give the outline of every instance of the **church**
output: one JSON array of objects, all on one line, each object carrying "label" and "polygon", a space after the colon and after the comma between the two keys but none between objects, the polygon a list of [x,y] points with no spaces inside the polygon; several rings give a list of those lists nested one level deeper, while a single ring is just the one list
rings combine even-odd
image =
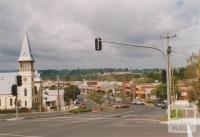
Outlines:
[{"label": "church", "polygon": [[18,60],[19,68],[19,72],[0,73],[0,109],[15,109],[15,103],[16,97],[11,95],[11,86],[16,83],[16,76],[21,74],[22,78],[22,86],[18,87],[18,101],[19,107],[25,107],[30,109],[33,108],[38,108],[42,107],[43,98],[42,93],[42,80],[41,80],[39,72],[35,70],[34,65],[35,60],[32,54],[28,36],[28,34],[26,34],[24,38],[22,43],[20,55]]}]

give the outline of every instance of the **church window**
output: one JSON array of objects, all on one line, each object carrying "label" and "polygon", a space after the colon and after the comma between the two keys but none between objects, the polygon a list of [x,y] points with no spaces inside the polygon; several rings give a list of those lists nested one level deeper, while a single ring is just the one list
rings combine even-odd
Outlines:
[{"label": "church window", "polygon": [[24,92],[24,96],[27,96],[27,89],[25,87]]},{"label": "church window", "polygon": [[0,107],[1,105],[1,98],[0,100]]},{"label": "church window", "polygon": [[36,86],[34,87],[35,95],[37,95],[37,87]]},{"label": "church window", "polygon": [[14,105],[13,104],[13,101],[11,97],[10,99],[10,106]]},{"label": "church window", "polygon": [[25,106],[27,106],[27,101],[25,101]]}]

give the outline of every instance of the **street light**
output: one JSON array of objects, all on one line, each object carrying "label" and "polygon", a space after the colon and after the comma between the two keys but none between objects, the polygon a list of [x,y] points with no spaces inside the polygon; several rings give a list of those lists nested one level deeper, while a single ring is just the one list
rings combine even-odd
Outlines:
[{"label": "street light", "polygon": [[116,42],[103,40],[100,38],[96,38],[95,41],[95,47],[96,51],[98,51],[102,50],[102,42],[107,43],[115,44],[120,45],[122,45],[134,47],[143,48],[155,50],[162,54],[163,57],[165,62],[166,67],[167,87],[167,94],[168,110],[168,120],[170,120],[170,97],[171,99],[170,95],[171,77],[170,60],[171,48],[168,43],[167,45],[167,49],[166,53],[163,51],[155,47],[143,45],[134,44],[126,43]]}]

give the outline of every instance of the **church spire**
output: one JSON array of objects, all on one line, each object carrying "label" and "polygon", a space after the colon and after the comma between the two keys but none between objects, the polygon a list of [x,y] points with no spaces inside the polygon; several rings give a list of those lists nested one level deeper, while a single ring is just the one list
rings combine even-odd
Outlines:
[{"label": "church spire", "polygon": [[32,55],[29,41],[27,32],[26,35],[24,37],[23,42],[21,48],[20,56],[18,60],[18,62],[23,61],[30,61],[34,62],[34,59]]}]

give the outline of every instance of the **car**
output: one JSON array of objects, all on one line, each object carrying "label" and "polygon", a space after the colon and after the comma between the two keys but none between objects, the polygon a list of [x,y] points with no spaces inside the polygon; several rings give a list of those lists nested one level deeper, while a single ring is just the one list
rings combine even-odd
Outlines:
[{"label": "car", "polygon": [[145,105],[145,104],[144,100],[140,99],[135,99],[137,100],[133,100],[132,104],[139,105]]},{"label": "car", "polygon": [[86,104],[82,103],[84,104],[80,104],[79,107],[81,109],[86,109]]},{"label": "car", "polygon": [[167,109],[168,108],[168,104],[165,102],[163,102],[161,106],[162,109]]},{"label": "car", "polygon": [[158,107],[162,107],[163,101],[162,100],[158,100],[155,102],[155,106]]}]

